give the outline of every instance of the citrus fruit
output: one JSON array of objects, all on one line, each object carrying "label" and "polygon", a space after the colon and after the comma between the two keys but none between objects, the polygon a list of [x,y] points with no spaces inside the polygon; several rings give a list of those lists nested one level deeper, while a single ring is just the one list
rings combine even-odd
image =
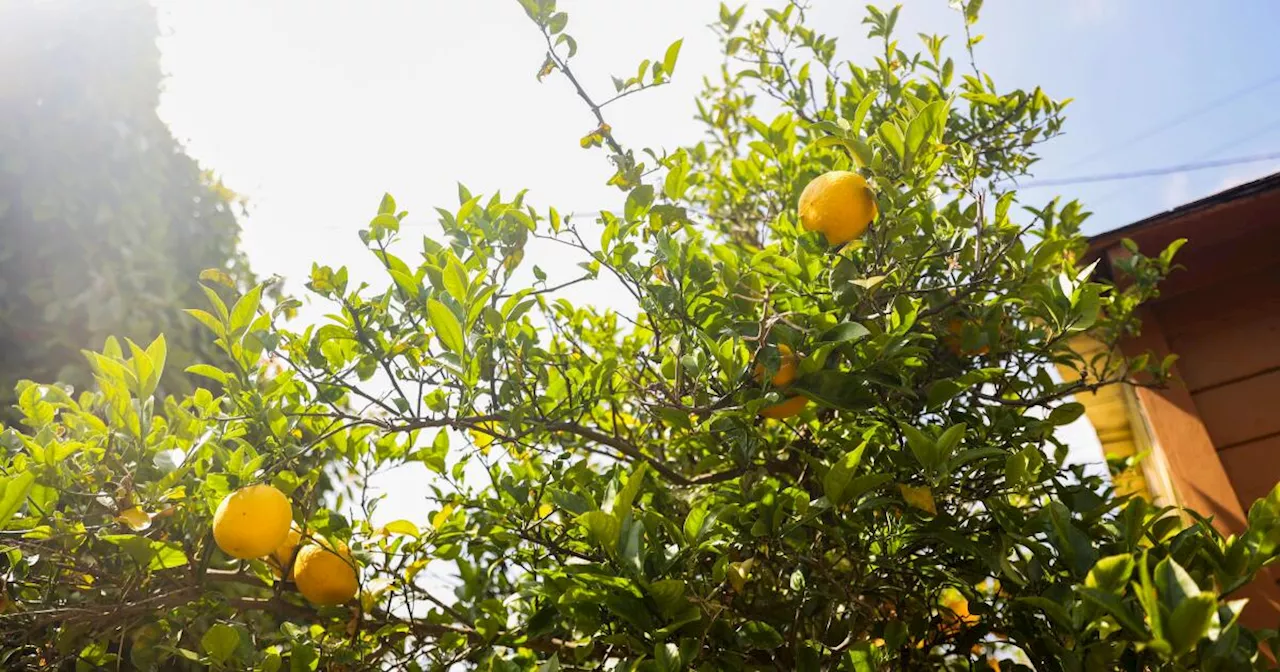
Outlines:
[{"label": "citrus fruit", "polygon": [[214,515],[213,534],[218,547],[230,556],[241,559],[257,558],[269,554],[278,548],[287,536],[292,518],[292,510],[290,502],[282,492],[270,485],[253,485],[238,490],[226,496],[219,505]]},{"label": "citrus fruit", "polygon": [[[784,387],[795,380],[798,366],[798,358],[789,346],[780,343],[777,347],[782,361],[777,371],[770,379],[770,384],[774,387]],[[753,371],[758,382],[763,382],[767,370],[762,363],[758,363]]]},{"label": "citrus fruit", "polygon": [[760,415],[766,418],[773,419],[783,419],[795,416],[802,412],[808,403],[808,399],[803,396],[795,396],[784,401],[764,408],[759,411]]},{"label": "citrus fruit", "polygon": [[830,171],[814,179],[807,184],[799,199],[799,215],[804,230],[822,233],[830,245],[841,245],[857,238],[863,234],[877,215],[877,206],[873,195],[863,176],[847,171]]},{"label": "citrus fruit", "polygon": [[301,542],[302,536],[301,531],[295,526],[291,526],[284,541],[276,548],[268,558],[268,563],[276,577],[282,577],[285,569],[290,566],[290,562],[293,561],[295,552]]},{"label": "citrus fruit", "polygon": [[968,601],[962,597],[953,600],[945,604],[945,610],[943,614],[943,624],[942,628],[945,632],[952,633],[959,632],[962,628],[975,625],[980,621],[980,617],[970,613]]},{"label": "citrus fruit", "polygon": [[347,602],[357,594],[359,587],[355,564],[347,546],[339,542],[336,547],[324,542],[304,545],[298,552],[294,562],[293,579],[298,589],[307,600],[318,606],[333,606]]},{"label": "citrus fruit", "polygon": [[953,318],[948,322],[947,329],[950,334],[943,338],[948,348],[957,356],[971,356],[984,355],[990,352],[990,344],[984,344],[976,348],[970,349],[964,349],[962,342],[962,337],[964,329],[964,321],[959,318]]}]

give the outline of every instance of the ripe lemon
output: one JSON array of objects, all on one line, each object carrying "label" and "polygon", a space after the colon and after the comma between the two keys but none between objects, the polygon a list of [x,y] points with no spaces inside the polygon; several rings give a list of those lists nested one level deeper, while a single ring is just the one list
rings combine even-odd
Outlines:
[{"label": "ripe lemon", "polygon": [[322,543],[304,545],[298,552],[294,562],[293,579],[298,589],[307,600],[318,606],[333,606],[347,602],[357,594],[359,587],[355,564],[347,546],[339,542],[336,548],[323,541]]},{"label": "ripe lemon", "polygon": [[294,559],[295,552],[301,542],[302,534],[296,526],[291,526],[284,541],[276,548],[268,558],[268,563],[276,577],[282,577],[285,568],[290,566],[290,562]]},{"label": "ripe lemon", "polygon": [[961,597],[951,601],[944,605],[947,611],[943,612],[943,623],[940,628],[951,635],[965,628],[975,625],[980,621],[980,617],[970,613],[969,604],[965,598]]},{"label": "ripe lemon", "polygon": [[799,211],[801,223],[805,230],[821,232],[830,245],[841,245],[862,236],[878,213],[875,198],[862,175],[847,171],[830,171],[810,181],[799,198]]},{"label": "ripe lemon", "polygon": [[[778,344],[778,349],[781,359],[780,367],[770,380],[770,384],[774,387],[784,387],[795,380],[798,366],[798,358],[788,345]],[[758,382],[763,382],[766,370],[762,363],[758,363],[754,370],[755,377]]]},{"label": "ripe lemon", "polygon": [[964,321],[958,318],[953,318],[948,323],[947,327],[949,335],[945,336],[944,340],[949,350],[958,356],[975,356],[988,354],[990,351],[990,344],[985,344],[973,349],[964,349],[962,343],[962,336],[964,328]]},{"label": "ripe lemon", "polygon": [[287,536],[292,518],[291,503],[281,491],[268,485],[253,485],[238,490],[226,496],[216,510],[213,525],[213,534],[218,547],[232,557],[243,559],[257,558],[269,554],[280,546]]},{"label": "ripe lemon", "polygon": [[759,415],[769,419],[783,419],[795,416],[802,412],[808,403],[808,399],[803,396],[795,396],[777,404],[763,408],[759,411]]}]

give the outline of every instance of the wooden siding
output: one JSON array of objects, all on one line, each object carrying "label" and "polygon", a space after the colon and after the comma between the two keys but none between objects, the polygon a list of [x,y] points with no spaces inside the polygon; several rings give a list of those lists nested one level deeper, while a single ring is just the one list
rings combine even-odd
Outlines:
[{"label": "wooden siding", "polygon": [[[1261,438],[1280,434],[1280,368],[1267,372],[1259,373],[1230,384],[1219,386],[1194,395],[1196,405],[1217,448],[1221,450],[1242,445]],[[1270,473],[1276,481],[1280,481],[1280,461],[1267,463],[1259,463],[1259,467]]]},{"label": "wooden siding", "polygon": [[[1221,451],[1220,456],[1245,511],[1252,502],[1267,495],[1276,485],[1275,465],[1280,465],[1280,435],[1257,440]],[[1270,469],[1259,468],[1259,465],[1273,465]]]},{"label": "wooden siding", "polygon": [[1273,267],[1260,270],[1241,269],[1234,273],[1222,275],[1196,289],[1156,303],[1152,312],[1167,337],[1170,349],[1179,356],[1178,367],[1181,378],[1194,401],[1195,408],[1217,450],[1244,512],[1257,497],[1264,495],[1280,480],[1280,349],[1280,271]]},{"label": "wooden siding", "polygon": [[1168,336],[1170,348],[1180,356],[1179,364],[1185,383],[1194,392],[1242,379],[1262,371],[1280,368],[1280,270],[1272,268],[1239,276],[1228,283],[1217,284],[1162,302],[1156,306],[1156,313]]}]

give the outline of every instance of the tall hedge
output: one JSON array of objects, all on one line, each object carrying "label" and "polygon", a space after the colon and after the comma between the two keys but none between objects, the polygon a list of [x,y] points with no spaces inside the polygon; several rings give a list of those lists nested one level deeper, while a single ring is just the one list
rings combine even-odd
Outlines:
[{"label": "tall hedge", "polygon": [[191,158],[156,113],[162,78],[156,10],[145,0],[8,0],[0,5],[0,21],[6,37],[0,41],[0,407],[9,408],[15,383],[20,379],[59,380],[83,389],[93,379],[80,350],[100,347],[109,334],[147,341],[161,331],[168,338],[171,361],[163,388],[181,393],[191,387],[182,372],[188,362],[215,356],[193,321],[180,310],[204,300],[197,280],[202,269],[219,268],[238,286],[252,281],[244,257],[238,250],[237,198]]}]

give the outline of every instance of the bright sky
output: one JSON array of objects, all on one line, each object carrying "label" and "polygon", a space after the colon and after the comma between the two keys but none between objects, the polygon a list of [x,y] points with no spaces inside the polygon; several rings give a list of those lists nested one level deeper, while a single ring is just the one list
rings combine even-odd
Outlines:
[{"label": "bright sky", "polygon": [[[480,194],[529,188],[531,203],[575,212],[619,207],[618,192],[602,184],[609,174],[601,152],[580,150],[576,141],[595,125],[563,77],[534,80],[543,52],[541,37],[514,0],[385,0],[362,2],[327,0],[157,0],[166,34],[161,43],[168,80],[160,112],[195,157],[251,202],[242,242],[258,274],[286,277],[288,291],[301,293],[312,262],[349,266],[354,279],[378,277],[378,268],[355,234],[371,217],[384,191],[410,212],[409,225],[427,236],[434,231],[434,206],[457,208],[456,182]],[[1043,179],[1116,172],[1280,150],[1280,43],[1272,35],[1280,20],[1280,4],[1260,1],[1232,3],[1230,12],[1159,0],[1075,0],[1064,3],[988,2],[979,27],[988,37],[978,48],[979,63],[1002,87],[1042,85],[1051,96],[1076,98],[1069,110],[1068,135],[1045,147],[1037,176]],[[620,139],[631,147],[672,146],[697,140],[692,101],[703,75],[719,68],[718,42],[705,26],[715,20],[718,3],[711,0],[560,0],[580,49],[574,68],[589,89],[607,98],[612,73],[632,73],[640,59],[659,58],[670,41],[685,38],[674,83],[608,107],[607,115]],[[1082,198],[1097,214],[1088,231],[1110,229],[1280,168],[1271,162],[1132,181],[1025,192],[1029,203],[1059,193]],[[842,55],[866,63],[876,48],[865,41],[861,2],[814,0],[811,25],[841,39]],[[943,0],[914,0],[903,10],[899,34],[910,49],[916,32],[952,34],[951,47],[962,46],[961,19]],[[411,472],[387,482],[394,512],[421,508]],[[1100,454],[1095,436],[1082,419],[1063,433],[1082,460]],[[1271,82],[1173,127],[1165,123],[1269,78]],[[573,299],[616,305],[619,299],[607,286],[583,287]],[[528,258],[550,270],[567,266],[562,259],[532,249]]]}]

